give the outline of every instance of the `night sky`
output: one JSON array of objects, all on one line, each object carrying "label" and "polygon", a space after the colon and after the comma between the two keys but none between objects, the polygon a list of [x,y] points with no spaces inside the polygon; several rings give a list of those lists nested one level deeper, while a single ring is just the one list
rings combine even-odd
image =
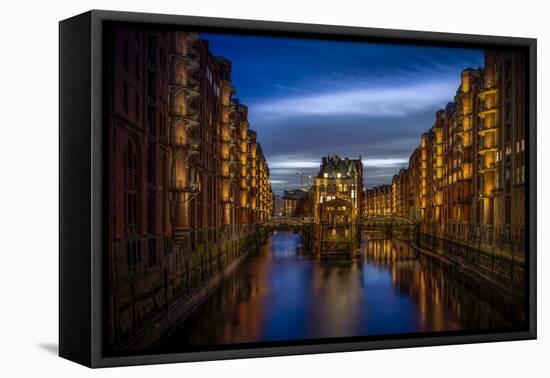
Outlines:
[{"label": "night sky", "polygon": [[342,42],[285,38],[211,34],[201,34],[202,38],[210,41],[210,48],[214,54],[224,56],[232,61],[232,81],[237,91],[235,97],[248,106],[250,127],[257,131],[259,141],[269,164],[273,191],[282,195],[282,190],[300,187],[300,176],[295,173],[301,169],[315,177],[322,156],[337,154],[343,157],[357,158],[361,155],[365,168],[365,183],[367,187],[389,183],[394,173],[402,166],[407,166],[409,156],[420,141],[420,135],[433,125],[435,112],[453,99],[459,84],[461,71],[469,67],[476,68],[483,65],[483,50],[381,44],[358,42]]}]

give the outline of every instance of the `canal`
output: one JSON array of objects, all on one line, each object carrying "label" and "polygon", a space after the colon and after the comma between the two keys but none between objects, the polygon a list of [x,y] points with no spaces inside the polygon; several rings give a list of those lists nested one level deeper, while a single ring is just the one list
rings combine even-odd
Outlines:
[{"label": "canal", "polygon": [[313,260],[309,254],[302,250],[299,234],[276,234],[269,237],[260,250],[242,264],[190,315],[159,341],[157,347],[163,351],[180,351],[221,344],[246,343],[339,337],[396,334],[436,331],[471,330],[510,327],[523,321],[522,303],[493,288],[486,287],[482,283],[415,253],[408,242],[396,239],[389,239],[375,233],[364,233],[359,257],[348,261],[327,261]]}]

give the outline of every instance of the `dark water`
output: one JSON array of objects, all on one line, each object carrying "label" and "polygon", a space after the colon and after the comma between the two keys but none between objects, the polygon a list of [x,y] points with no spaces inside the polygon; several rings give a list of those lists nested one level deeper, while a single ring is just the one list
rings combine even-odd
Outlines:
[{"label": "dark water", "polygon": [[360,257],[352,261],[317,261],[302,253],[299,235],[280,234],[272,236],[257,254],[240,266],[215,292],[172,332],[161,341],[161,349],[174,351],[197,347],[228,343],[242,343],[338,337],[395,334],[435,331],[464,330],[509,327],[522,321],[522,304],[461,274],[444,269],[428,259],[416,256],[407,241],[379,239],[374,235],[365,235]]}]

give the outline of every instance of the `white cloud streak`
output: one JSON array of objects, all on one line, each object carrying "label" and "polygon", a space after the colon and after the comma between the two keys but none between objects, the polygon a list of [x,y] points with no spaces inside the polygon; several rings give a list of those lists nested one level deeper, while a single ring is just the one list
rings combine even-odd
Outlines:
[{"label": "white cloud streak", "polygon": [[380,168],[400,166],[401,165],[408,164],[408,159],[398,158],[388,158],[384,159],[366,159],[362,161],[365,168],[366,167],[376,167]]},{"label": "white cloud streak", "polygon": [[325,116],[329,115],[336,116],[341,115],[383,117],[403,117],[413,112],[442,106],[442,99],[450,99],[450,95],[456,90],[455,84],[447,80],[396,86],[358,88],[356,83],[353,89],[345,90],[336,90],[331,92],[309,95],[272,99],[254,106],[254,110],[257,116],[268,116],[274,118],[288,118],[311,115]]},{"label": "white cloud streak", "polygon": [[[286,170],[314,168],[319,168],[321,161],[317,161],[297,160],[290,159],[286,160],[280,159],[275,159],[268,162],[269,167],[276,172],[280,170],[280,173],[287,172]],[[402,158],[375,158],[371,159],[367,158],[367,159],[362,160],[364,167],[379,168],[398,167],[408,163],[408,159]]]},{"label": "white cloud streak", "polygon": [[313,168],[319,168],[321,162],[320,161],[291,160],[293,159],[286,160],[282,160],[276,159],[278,160],[268,161],[269,169],[290,169]]}]

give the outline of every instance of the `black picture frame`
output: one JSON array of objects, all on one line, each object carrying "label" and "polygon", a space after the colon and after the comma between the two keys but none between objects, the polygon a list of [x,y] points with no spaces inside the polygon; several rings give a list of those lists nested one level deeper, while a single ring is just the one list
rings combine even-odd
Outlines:
[{"label": "black picture frame", "polygon": [[[536,84],[536,39],[367,28],[168,15],[93,10],[60,22],[59,82],[60,172],[59,213],[59,355],[89,367],[102,367],[288,355],[487,342],[535,339],[537,334],[536,301]],[[297,342],[283,345],[183,353],[112,357],[104,357],[102,343],[102,296],[103,252],[105,248],[106,194],[105,175],[106,165],[102,116],[104,63],[102,45],[105,22],[126,22],[178,26],[189,28],[203,28],[213,31],[252,32],[256,34],[377,41],[464,47],[501,46],[525,49],[528,61],[527,135],[528,145],[527,184],[526,192],[527,268],[526,296],[528,328],[510,332],[470,332],[426,334],[407,336],[391,336],[362,338],[310,343]]]}]

